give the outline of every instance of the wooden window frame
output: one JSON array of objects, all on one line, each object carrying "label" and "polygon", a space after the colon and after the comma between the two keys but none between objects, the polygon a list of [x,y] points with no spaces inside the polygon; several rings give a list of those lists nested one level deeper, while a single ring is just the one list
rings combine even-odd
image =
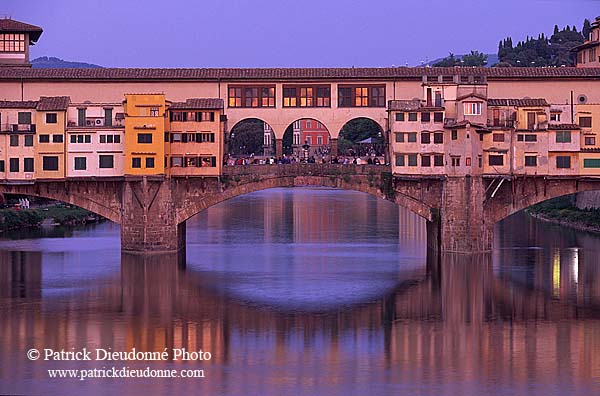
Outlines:
[{"label": "wooden window frame", "polygon": [[386,97],[386,85],[376,84],[340,84],[338,87],[338,108],[367,107],[381,108],[385,107]]},{"label": "wooden window frame", "polygon": [[[322,107],[326,108],[331,107],[331,85],[294,85],[288,84],[283,86],[282,103],[282,108],[317,108]],[[322,96],[323,90],[325,90],[325,94]]]},{"label": "wooden window frame", "polygon": [[[276,85],[262,84],[264,85],[228,85],[228,108],[276,108]],[[256,95],[248,95],[249,90],[255,90]],[[232,96],[232,91],[236,94]]]}]

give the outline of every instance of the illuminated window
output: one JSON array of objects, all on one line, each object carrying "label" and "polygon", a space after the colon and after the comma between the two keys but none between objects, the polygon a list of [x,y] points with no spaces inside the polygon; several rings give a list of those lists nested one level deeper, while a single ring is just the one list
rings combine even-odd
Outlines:
[{"label": "illuminated window", "polygon": [[0,52],[25,52],[25,35],[16,33],[17,34],[10,33],[6,34],[0,34]]},{"label": "illuminated window", "polygon": [[338,107],[385,107],[385,86],[338,86]]},{"label": "illuminated window", "polygon": [[275,107],[275,86],[245,86],[243,87],[229,87],[229,107]]},{"label": "illuminated window", "polygon": [[481,115],[482,110],[482,106],[481,102],[465,102],[464,104],[463,102],[464,108],[464,115]]}]

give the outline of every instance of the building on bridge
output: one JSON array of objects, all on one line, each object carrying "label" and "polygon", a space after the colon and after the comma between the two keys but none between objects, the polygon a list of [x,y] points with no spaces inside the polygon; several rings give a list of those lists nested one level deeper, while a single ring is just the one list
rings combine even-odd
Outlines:
[{"label": "building on bridge", "polygon": [[168,122],[166,128],[166,173],[172,176],[215,176],[221,174],[224,155],[224,137],[223,100],[216,98],[208,98],[206,99],[188,99],[184,102],[176,102],[168,104]]},{"label": "building on bridge", "polygon": [[67,152],[67,178],[72,179],[98,177],[110,177],[123,176],[125,172],[125,117],[123,108],[122,97],[121,100],[101,103],[87,100],[82,102],[71,102],[67,114],[67,136],[66,140]]},{"label": "building on bridge", "polygon": [[[84,207],[121,225],[122,249],[133,251],[176,250],[185,244],[185,221],[196,213],[226,199],[263,188],[308,185],[351,189],[378,195],[410,209],[427,220],[428,240],[442,250],[458,252],[485,251],[491,247],[493,224],[520,209],[552,197],[597,188],[600,183],[600,148],[597,136],[600,123],[600,66],[591,59],[599,36],[596,22],[589,42],[576,49],[587,59],[576,67],[546,68],[414,68],[402,67],[380,68],[154,69],[32,69],[28,62],[29,45],[38,40],[42,30],[31,25],[2,21],[0,31],[10,24],[11,33],[4,34],[0,55],[0,192],[45,196]],[[314,120],[330,133],[323,145],[330,143],[332,156],[337,155],[338,140],[344,124],[363,117],[378,124],[387,143],[388,166],[293,164],[282,166],[222,167],[226,141],[231,138],[229,128],[251,118],[266,123],[265,146],[274,147],[273,156],[282,157],[285,130],[299,120]],[[310,139],[311,147],[319,145],[318,135]]]}]

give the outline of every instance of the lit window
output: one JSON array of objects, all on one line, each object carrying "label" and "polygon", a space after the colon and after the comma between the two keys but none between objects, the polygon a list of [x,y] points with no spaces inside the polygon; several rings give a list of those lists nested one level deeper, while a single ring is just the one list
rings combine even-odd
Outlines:
[{"label": "lit window", "polygon": [[464,105],[464,115],[481,115],[482,107],[482,106],[481,102],[466,102],[462,105]]}]

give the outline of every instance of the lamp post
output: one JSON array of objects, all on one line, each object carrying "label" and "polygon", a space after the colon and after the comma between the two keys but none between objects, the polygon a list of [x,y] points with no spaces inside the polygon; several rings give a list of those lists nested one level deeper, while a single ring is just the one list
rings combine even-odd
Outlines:
[{"label": "lamp post", "polygon": [[303,155],[305,162],[308,162],[309,152],[310,146],[306,140],[304,145],[302,145],[303,153]]}]

